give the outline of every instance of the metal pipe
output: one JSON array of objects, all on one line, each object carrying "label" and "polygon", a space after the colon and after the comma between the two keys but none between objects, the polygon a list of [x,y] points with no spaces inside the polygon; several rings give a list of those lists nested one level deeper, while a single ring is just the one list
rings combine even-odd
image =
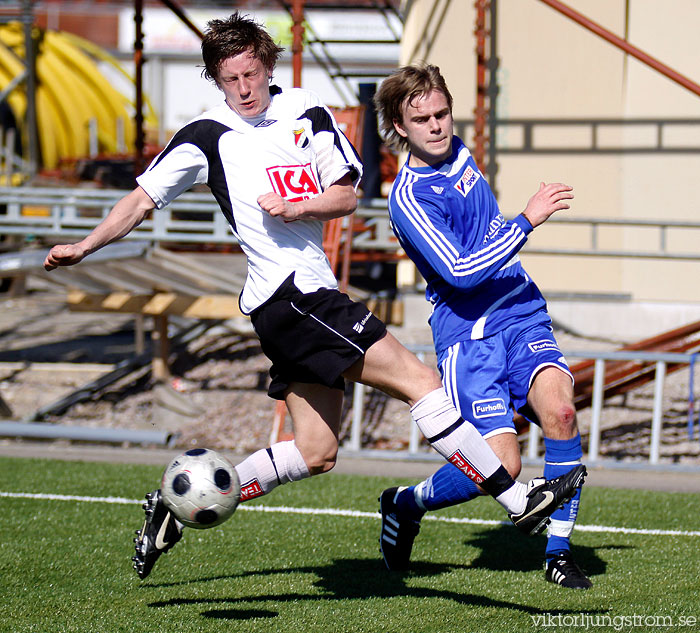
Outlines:
[{"label": "metal pipe", "polygon": [[497,100],[499,92],[498,73],[499,64],[497,39],[498,31],[498,0],[490,0],[490,41],[488,65],[489,77],[487,88],[489,105],[487,122],[488,132],[487,154],[486,165],[488,182],[494,194],[498,198],[496,179],[498,173],[497,130]]},{"label": "metal pipe", "polygon": [[654,399],[652,420],[649,463],[654,465],[659,463],[663,412],[663,393],[666,370],[666,364],[663,360],[656,363],[656,377],[654,385]]},{"label": "metal pipe", "polygon": [[35,176],[39,168],[40,157],[36,105],[36,90],[37,86],[36,75],[36,48],[33,33],[33,13],[32,9],[33,1],[25,0],[23,4],[23,11],[22,16],[24,32],[26,76],[26,114],[28,158],[28,169],[31,177]]},{"label": "metal pipe", "polygon": [[558,0],[539,0],[552,8],[573,20],[585,28],[662,74],[700,97],[700,86],[663,63],[588,18]]},{"label": "metal pipe", "polygon": [[154,431],[129,429],[71,426],[42,423],[0,422],[0,437],[17,437],[51,439],[63,439],[80,441],[97,442],[147,444],[166,445],[170,446],[176,438],[175,434],[165,431]]},{"label": "metal pipe", "polygon": [[540,429],[536,424],[530,422],[529,429],[528,440],[527,457],[533,460],[537,458],[538,456]]},{"label": "metal pipe", "polygon": [[143,17],[143,0],[134,0],[134,9],[135,36],[134,45],[135,89],[135,149],[134,170],[135,176],[140,175],[144,167],[145,141],[144,128],[143,105],[143,66],[144,62],[143,51],[143,33],[142,29]]},{"label": "metal pipe", "polygon": [[605,361],[601,358],[595,359],[595,369],[593,391],[592,412],[591,423],[589,431],[588,461],[593,462],[597,461],[598,457],[600,440],[600,424],[604,395]]},{"label": "metal pipe", "polygon": [[302,59],[303,47],[304,27],[303,23],[304,19],[304,0],[293,0],[292,7],[292,25],[291,29],[293,40],[291,49],[292,53],[293,83],[293,87],[298,88],[302,86]]},{"label": "metal pipe", "polygon": [[[409,438],[408,451],[410,455],[416,455],[419,451],[421,436],[418,426],[411,417],[410,422]],[[416,355],[419,360],[424,363],[425,361],[425,352],[421,351],[415,351]]]},{"label": "metal pipe", "polygon": [[486,122],[488,115],[487,103],[488,99],[487,72],[487,48],[489,48],[489,32],[486,14],[490,4],[489,0],[476,0],[475,4],[476,10],[476,27],[475,25],[477,67],[476,72],[476,105],[474,109],[474,141],[473,154],[476,163],[482,173],[486,172],[485,166],[486,148]]},{"label": "metal pipe", "polygon": [[355,383],[353,393],[353,408],[351,434],[349,448],[354,451],[361,451],[361,430],[363,415],[365,387],[362,383]]},{"label": "metal pipe", "polygon": [[691,359],[689,365],[689,384],[688,407],[688,414],[687,425],[688,439],[692,441],[694,433],[694,410],[695,406],[694,389],[694,378],[695,364],[697,356],[697,352],[691,355]]},{"label": "metal pipe", "polygon": [[184,10],[171,0],[161,0],[161,2],[175,14],[191,31],[201,39],[203,37],[203,33],[199,29],[189,18],[186,14]]}]

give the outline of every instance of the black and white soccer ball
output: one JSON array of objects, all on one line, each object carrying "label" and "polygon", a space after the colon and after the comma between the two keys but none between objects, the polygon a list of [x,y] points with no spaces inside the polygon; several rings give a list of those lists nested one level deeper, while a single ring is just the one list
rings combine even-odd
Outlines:
[{"label": "black and white soccer ball", "polygon": [[226,458],[213,450],[202,448],[189,450],[173,459],[165,469],[161,482],[161,493],[164,504],[180,522],[189,527],[201,529],[213,527],[226,521],[234,512],[240,500],[240,483],[233,464]]}]

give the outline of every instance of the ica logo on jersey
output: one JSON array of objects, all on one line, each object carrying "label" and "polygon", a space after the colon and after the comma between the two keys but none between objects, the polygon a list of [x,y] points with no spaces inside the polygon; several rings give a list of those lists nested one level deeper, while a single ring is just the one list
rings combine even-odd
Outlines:
[{"label": "ica logo on jersey", "polygon": [[454,186],[465,198],[469,193],[480,177],[480,172],[473,170],[471,166],[467,166],[461,177]]},{"label": "ica logo on jersey", "polygon": [[320,188],[310,163],[303,165],[288,165],[271,167],[267,168],[267,172],[274,191],[282,197],[291,202],[296,202],[311,199],[320,194]]}]

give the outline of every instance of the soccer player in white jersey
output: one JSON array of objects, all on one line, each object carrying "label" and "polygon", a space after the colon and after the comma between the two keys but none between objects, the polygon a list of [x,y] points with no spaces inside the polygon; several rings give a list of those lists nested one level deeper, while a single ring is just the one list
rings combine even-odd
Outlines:
[{"label": "soccer player in white jersey", "polygon": [[[426,296],[433,306],[430,322],[444,386],[455,406],[481,433],[514,478],[521,470],[520,452],[513,420],[513,409],[541,426],[545,440],[545,477],[558,477],[581,464],[582,451],[573,402],[573,379],[552,332],[544,298],[519,261],[518,253],[531,231],[559,210],[568,209],[573,194],[570,185],[542,183],[521,214],[507,222],[502,216],[493,193],[462,140],[453,135],[452,98],[438,67],[422,64],[400,68],[383,82],[374,98],[386,140],[398,149],[408,149],[408,158],[396,178],[388,203],[392,225],[400,242],[427,282]],[[427,480],[406,489],[391,488],[380,498],[382,515],[407,534],[400,551],[384,548],[384,558],[388,568],[406,568],[423,513],[467,501],[483,493],[478,486],[450,465],[445,465]],[[546,548],[545,579],[567,587],[587,589],[592,584],[572,558],[569,542],[578,510],[580,493],[552,515]]]},{"label": "soccer player in white jersey", "polygon": [[[116,204],[104,220],[81,242],[52,247],[44,263],[47,269],[76,264],[89,254],[128,233],[141,222],[149,211],[163,207],[196,183],[207,183],[248,258],[248,275],[239,301],[243,312],[249,314],[265,354],[272,360],[269,396],[285,401],[293,421],[294,438],[256,452],[237,465],[242,502],[268,493],[279,485],[329,471],[336,461],[345,378],[371,385],[410,404],[413,418],[437,451],[461,468],[504,506],[515,525],[532,534],[542,528],[553,510],[577,491],[583,481],[585,470],[550,481],[537,478],[526,484],[515,482],[476,429],[462,419],[443,389],[438,375],[405,349],[365,306],[340,293],[322,246],[322,222],[353,213],[362,166],[356,153],[337,126],[331,114],[314,93],[299,89],[284,90],[269,84],[281,50],[259,24],[236,12],[227,19],[210,21],[202,45],[205,74],[223,92],[224,102],[183,126],[137,181],[139,186]],[[135,540],[134,566],[140,578],[147,577],[158,557],[181,539],[182,526],[169,514],[157,489],[146,496],[146,518]]]}]

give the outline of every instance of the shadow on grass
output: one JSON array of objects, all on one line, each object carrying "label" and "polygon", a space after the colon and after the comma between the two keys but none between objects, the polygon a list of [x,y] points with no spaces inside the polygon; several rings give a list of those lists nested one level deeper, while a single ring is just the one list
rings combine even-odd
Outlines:
[{"label": "shadow on grass", "polygon": [[[479,553],[471,562],[470,567],[497,571],[513,571],[526,572],[536,570],[543,570],[546,541],[546,536],[531,537],[524,535],[507,525],[501,527],[484,529],[464,541],[465,545],[480,549]],[[625,545],[612,545],[596,548],[572,543],[572,553],[577,563],[586,574],[592,577],[602,575],[606,572],[606,562],[598,556],[597,549],[625,549],[629,547]]]},{"label": "shadow on grass", "polygon": [[[250,609],[251,603],[273,603],[281,605],[291,602],[329,600],[358,600],[399,597],[426,598],[438,598],[466,606],[508,609],[530,615],[546,614],[547,610],[529,605],[503,601],[481,595],[408,585],[406,580],[418,578],[430,578],[462,569],[469,569],[471,565],[460,565],[429,563],[417,561],[407,573],[387,572],[376,558],[368,559],[340,559],[326,565],[280,569],[271,569],[233,574],[229,576],[206,577],[181,584],[188,584],[227,579],[239,579],[254,576],[269,576],[277,574],[311,574],[317,578],[310,582],[309,593],[299,592],[277,593],[227,598],[175,598],[149,603],[150,608],[166,608],[187,605],[200,605],[206,608],[201,614],[205,618],[240,620],[265,617],[276,617],[279,612],[263,609]],[[174,583],[158,585],[158,587],[174,586]],[[229,608],[217,608],[227,604]],[[239,609],[235,605],[246,606]]]}]

